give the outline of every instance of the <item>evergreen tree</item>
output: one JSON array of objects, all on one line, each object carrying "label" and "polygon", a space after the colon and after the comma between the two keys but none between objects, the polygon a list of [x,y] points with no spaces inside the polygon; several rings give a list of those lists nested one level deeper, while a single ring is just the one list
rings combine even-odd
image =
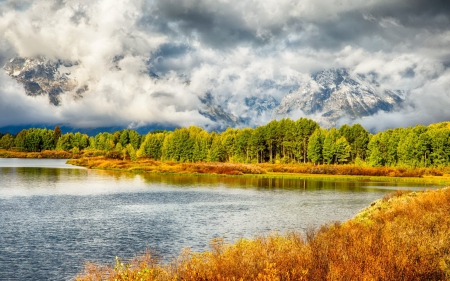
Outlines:
[{"label": "evergreen tree", "polygon": [[62,134],[61,130],[59,126],[55,126],[53,133],[54,133],[53,139],[54,137],[54,142],[53,142],[55,146],[57,146],[55,145],[59,142],[58,141]]}]

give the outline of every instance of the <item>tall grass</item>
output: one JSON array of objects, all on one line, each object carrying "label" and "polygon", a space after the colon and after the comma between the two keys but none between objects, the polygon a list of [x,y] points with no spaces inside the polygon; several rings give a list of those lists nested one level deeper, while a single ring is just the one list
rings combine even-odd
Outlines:
[{"label": "tall grass", "polygon": [[89,152],[89,154],[82,154],[75,160],[70,161],[71,164],[83,166],[90,168],[136,171],[140,171],[160,173],[211,174],[232,175],[278,173],[299,174],[330,175],[367,176],[376,177],[413,177],[436,176],[442,176],[445,174],[450,174],[450,168],[404,168],[382,167],[369,167],[353,165],[323,165],[301,164],[253,164],[231,163],[208,162],[184,163],[156,161],[148,158],[140,158],[136,161],[131,161],[127,159],[118,159],[105,157],[94,152]]},{"label": "tall grass", "polygon": [[138,161],[133,161],[117,159],[110,159],[100,156],[95,157],[82,157],[78,159],[67,161],[71,164],[92,168],[117,170],[134,171],[140,171],[158,173],[174,173],[197,174],[212,174],[231,175],[254,174],[261,174],[266,173],[264,169],[258,166],[247,164],[225,163],[204,162],[190,163],[162,162],[144,158],[139,158]]},{"label": "tall grass", "polygon": [[52,150],[47,150],[39,152],[28,152],[18,151],[6,150],[0,149],[0,158],[41,158],[62,159],[69,159],[75,157],[72,153],[64,151]]},{"label": "tall grass", "polygon": [[263,236],[251,240],[242,239],[232,244],[226,243],[220,239],[212,240],[210,251],[195,253],[185,250],[171,263],[161,264],[149,254],[126,263],[117,260],[115,266],[104,266],[88,264],[82,274],[77,277],[77,281],[94,280],[263,280],[269,281],[274,280],[450,280],[450,187],[433,191],[421,192],[397,192],[374,203],[351,220],[344,223],[332,223],[315,230],[310,230],[304,235],[297,233]]},{"label": "tall grass", "polygon": [[259,164],[259,166],[269,172],[286,173],[322,174],[331,175],[348,175],[371,176],[409,177],[436,176],[441,176],[445,173],[450,173],[450,168],[413,168],[391,167],[372,167],[353,165],[350,164],[346,165],[323,165],[301,164]]}]

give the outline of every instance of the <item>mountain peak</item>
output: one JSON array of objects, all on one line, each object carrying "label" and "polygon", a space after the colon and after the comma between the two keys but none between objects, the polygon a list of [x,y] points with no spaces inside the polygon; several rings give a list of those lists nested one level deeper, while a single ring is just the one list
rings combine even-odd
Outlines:
[{"label": "mountain peak", "polygon": [[295,110],[300,110],[305,114],[309,116],[314,116],[316,120],[323,126],[328,127],[334,126],[339,119],[345,117],[352,119],[358,118],[375,114],[379,111],[392,111],[395,107],[403,102],[405,97],[405,93],[400,91],[386,90],[381,89],[377,83],[370,82],[366,81],[362,75],[354,75],[347,69],[342,68],[340,69],[331,69],[318,72],[312,75],[310,80],[300,86],[297,90],[290,93],[283,98],[280,104],[274,111],[275,115],[286,115]]}]

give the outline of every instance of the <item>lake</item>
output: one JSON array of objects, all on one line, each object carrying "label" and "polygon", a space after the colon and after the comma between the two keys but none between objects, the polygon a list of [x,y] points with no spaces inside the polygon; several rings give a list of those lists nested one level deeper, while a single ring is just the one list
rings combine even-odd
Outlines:
[{"label": "lake", "polygon": [[90,170],[67,165],[64,160],[42,159],[0,159],[0,280],[71,280],[83,269],[85,261],[112,264],[116,256],[128,259],[149,249],[156,251],[165,261],[178,255],[182,248],[190,247],[194,251],[207,250],[211,239],[221,237],[231,242],[241,237],[249,238],[274,232],[302,231],[332,221],[343,221],[353,217],[360,210],[385,194],[397,189],[422,189],[427,186],[387,182],[311,180],[163,175],[149,175]]}]

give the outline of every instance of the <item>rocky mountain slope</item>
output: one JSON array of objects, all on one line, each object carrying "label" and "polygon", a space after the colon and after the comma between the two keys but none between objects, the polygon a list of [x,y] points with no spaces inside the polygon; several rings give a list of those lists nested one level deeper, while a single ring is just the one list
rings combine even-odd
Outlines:
[{"label": "rocky mountain slope", "polygon": [[[371,78],[360,75],[352,75],[348,69],[332,69],[319,72],[311,76],[309,81],[305,82],[297,89],[291,91],[280,102],[270,95],[241,97],[238,94],[225,99],[218,99],[213,93],[199,94],[199,99],[203,105],[197,111],[217,125],[208,128],[218,130],[225,129],[229,126],[236,127],[258,124],[258,120],[270,117],[289,117],[301,110],[301,115],[309,117],[326,127],[334,126],[339,119],[345,117],[353,119],[372,115],[380,111],[392,111],[404,101],[405,93],[400,91],[384,90]],[[62,94],[69,92],[81,98],[84,91],[88,90],[87,86],[80,86],[75,79],[70,76],[77,63],[60,61],[52,61],[43,57],[29,58],[16,57],[9,60],[4,67],[6,73],[24,86],[26,94],[32,96],[47,95],[50,103],[56,106],[60,104]]]},{"label": "rocky mountain slope", "polygon": [[289,116],[290,113],[296,110],[300,110],[308,116],[312,117],[323,126],[329,127],[335,125],[337,120],[343,117],[353,119],[372,115],[380,111],[392,111],[403,102],[406,96],[405,92],[399,91],[385,90],[381,89],[377,83],[372,81],[367,81],[365,76],[359,75],[351,75],[349,71],[345,69],[332,69],[319,72],[311,76],[311,80],[303,84],[296,90],[291,92],[282,99],[279,106],[274,110],[274,114],[278,116]]},{"label": "rocky mountain slope", "polygon": [[[5,64],[4,69],[12,78],[23,84],[26,94],[32,96],[47,95],[51,104],[59,105],[60,101],[60,95],[68,91],[72,91],[77,85],[76,80],[69,78],[70,72],[61,72],[62,69],[67,69],[73,66],[73,63],[60,61],[54,62],[43,57],[29,58],[14,57]],[[83,88],[78,89],[78,94],[82,94]]]}]

